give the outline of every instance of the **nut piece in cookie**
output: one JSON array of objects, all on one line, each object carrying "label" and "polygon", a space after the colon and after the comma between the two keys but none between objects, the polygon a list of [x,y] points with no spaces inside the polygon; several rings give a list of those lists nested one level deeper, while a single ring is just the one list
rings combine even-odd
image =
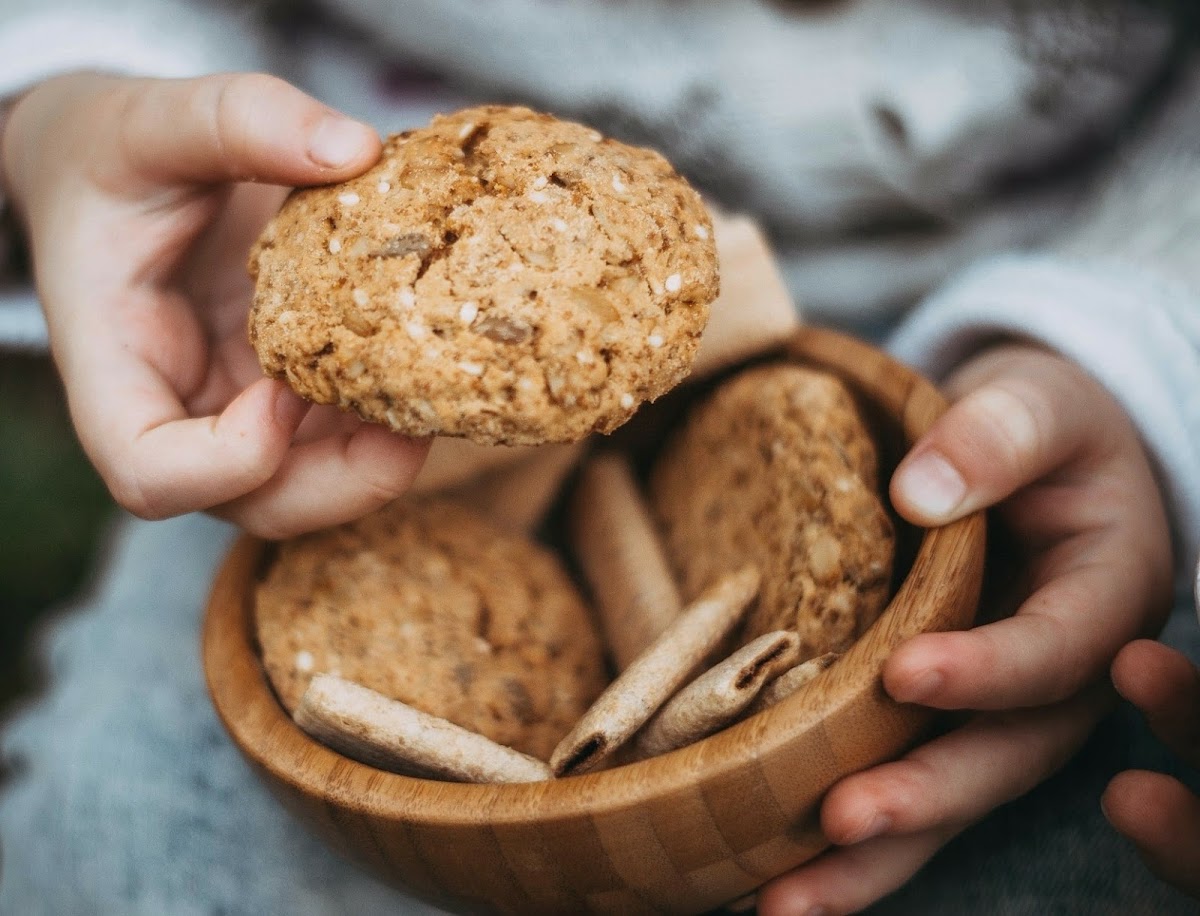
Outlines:
[{"label": "nut piece in cookie", "polygon": [[651,502],[685,598],[694,595],[727,572],[751,561],[758,564],[764,577],[759,599],[745,622],[738,644],[771,631],[789,629],[801,635],[801,659],[846,648],[879,615],[888,597],[894,547],[894,529],[876,491],[876,459],[873,441],[844,385],[831,375],[790,364],[773,364],[745,370],[723,385],[693,411],[659,458],[651,476]]},{"label": "nut piece in cookie", "polygon": [[314,674],[334,674],[527,754],[544,760],[605,685],[602,652],[588,609],[554,555],[520,535],[502,530],[453,502],[399,501],[356,522],[282,542],[256,593],[255,621],[265,669],[282,704],[293,713]]},{"label": "nut piece in cookie", "polygon": [[461,436],[483,444],[534,444],[578,440],[593,432],[609,432],[688,375],[719,284],[711,220],[700,198],[659,153],[606,139],[586,127],[521,108],[489,106],[437,117],[428,127],[388,138],[381,161],[363,176],[338,185],[296,191],[265,230],[251,252],[249,268],[257,283],[250,320],[250,338],[265,370],[317,403],[333,404],[412,436]]}]

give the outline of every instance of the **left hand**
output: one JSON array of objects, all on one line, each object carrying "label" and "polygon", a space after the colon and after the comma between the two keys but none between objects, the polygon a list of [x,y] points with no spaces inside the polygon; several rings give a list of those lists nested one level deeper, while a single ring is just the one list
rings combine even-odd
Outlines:
[{"label": "left hand", "polygon": [[[1110,783],[1101,801],[1105,814],[1113,826],[1136,845],[1145,863],[1157,876],[1200,899],[1200,799],[1172,776],[1148,771],[1132,770],[1118,774]],[[1200,672],[1182,653],[1151,640],[1139,640],[1123,648],[1112,665],[1112,678],[1120,694],[1143,711],[1155,735],[1188,765],[1200,769]]]},{"label": "left hand", "polygon": [[1023,585],[1015,615],[962,632],[920,634],[897,648],[885,664],[882,683],[894,700],[942,709],[976,711],[965,724],[889,763],[844,778],[828,792],[821,811],[822,828],[835,846],[818,858],[764,886],[757,903],[763,915],[849,913],[864,908],[904,884],[951,838],[998,806],[1027,792],[1071,759],[1112,702],[1104,673],[1121,645],[1161,627],[1171,595],[1171,544],[1164,507],[1147,457],[1135,429],[1121,407],[1097,381],[1066,358],[1032,344],[998,344],[967,363],[946,382],[953,406],[908,453],[891,480],[891,499],[898,512],[916,525],[941,525],[991,505],[1024,549]]}]

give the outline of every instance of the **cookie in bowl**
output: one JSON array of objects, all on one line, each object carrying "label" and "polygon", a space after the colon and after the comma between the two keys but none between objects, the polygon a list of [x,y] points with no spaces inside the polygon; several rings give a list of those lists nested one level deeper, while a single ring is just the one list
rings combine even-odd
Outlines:
[{"label": "cookie in bowl", "polygon": [[877,618],[889,598],[894,547],[894,528],[877,492],[877,458],[873,440],[847,388],[831,374],[789,362],[749,368],[722,385],[692,412],[657,461],[651,477],[651,502],[683,594],[690,597],[744,563],[757,563],[764,577],[760,596],[737,636],[743,642],[776,630],[792,630],[800,634],[802,659],[845,649]]},{"label": "cookie in bowl", "polygon": [[282,542],[256,590],[254,618],[264,667],[282,705],[293,714],[315,674],[335,675],[534,757],[544,760],[605,685],[603,655],[589,612],[556,556],[533,542],[445,499],[400,501],[356,522]]}]

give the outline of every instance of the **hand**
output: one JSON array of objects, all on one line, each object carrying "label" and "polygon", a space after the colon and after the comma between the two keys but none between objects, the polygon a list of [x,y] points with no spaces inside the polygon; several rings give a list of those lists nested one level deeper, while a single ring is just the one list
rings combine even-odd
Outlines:
[{"label": "hand", "polygon": [[918,525],[939,525],[990,505],[1026,550],[1016,614],[965,632],[921,634],[897,648],[884,667],[883,684],[894,700],[942,709],[978,711],[962,726],[914,750],[903,758],[845,778],[830,790],[822,806],[822,827],[835,848],[768,885],[758,897],[762,915],[858,911],[902,885],[952,837],[996,807],[1025,793],[1064,764],[1080,746],[1113,699],[1102,677],[1121,644],[1157,631],[1169,606],[1172,570],[1168,522],[1150,465],[1129,418],[1101,385],[1067,359],[1030,344],[1008,343],[983,352],[948,379],[947,392],[956,402],[904,458],[891,481],[892,502],[902,515]]},{"label": "hand", "polygon": [[[1101,800],[1104,812],[1114,827],[1135,843],[1148,866],[1156,875],[1195,897],[1200,897],[1200,800],[1175,778],[1146,771],[1127,771],[1114,777]],[[1123,648],[1112,665],[1112,678],[1120,694],[1142,710],[1155,734],[1187,764],[1200,769],[1200,672],[1180,653],[1159,643],[1142,639]]]},{"label": "hand", "polygon": [[265,379],[248,342],[246,324],[251,287],[245,268],[248,247],[287,193],[282,186],[335,182],[362,173],[379,158],[381,145],[373,130],[337,114],[282,81],[262,75],[223,75],[191,80],[152,80],[78,73],[41,83],[17,102],[3,131],[0,171],[28,230],[38,291],[46,314],[52,348],[81,443],[120,505],[148,519],[207,508],[264,537],[281,537],[358,517],[404,492],[419,468],[426,447],[326,407],[311,408],[279,381]]}]

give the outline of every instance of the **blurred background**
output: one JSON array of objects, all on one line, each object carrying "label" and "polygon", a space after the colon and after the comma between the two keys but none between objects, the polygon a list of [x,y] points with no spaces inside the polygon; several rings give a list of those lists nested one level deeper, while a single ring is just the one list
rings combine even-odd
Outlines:
[{"label": "blurred background", "polygon": [[53,609],[85,586],[95,564],[104,524],[115,509],[103,486],[82,453],[71,427],[59,380],[48,356],[16,354],[0,350],[0,641],[0,719],[8,713],[19,696],[35,688],[40,676],[33,659],[24,651],[30,632]]}]

